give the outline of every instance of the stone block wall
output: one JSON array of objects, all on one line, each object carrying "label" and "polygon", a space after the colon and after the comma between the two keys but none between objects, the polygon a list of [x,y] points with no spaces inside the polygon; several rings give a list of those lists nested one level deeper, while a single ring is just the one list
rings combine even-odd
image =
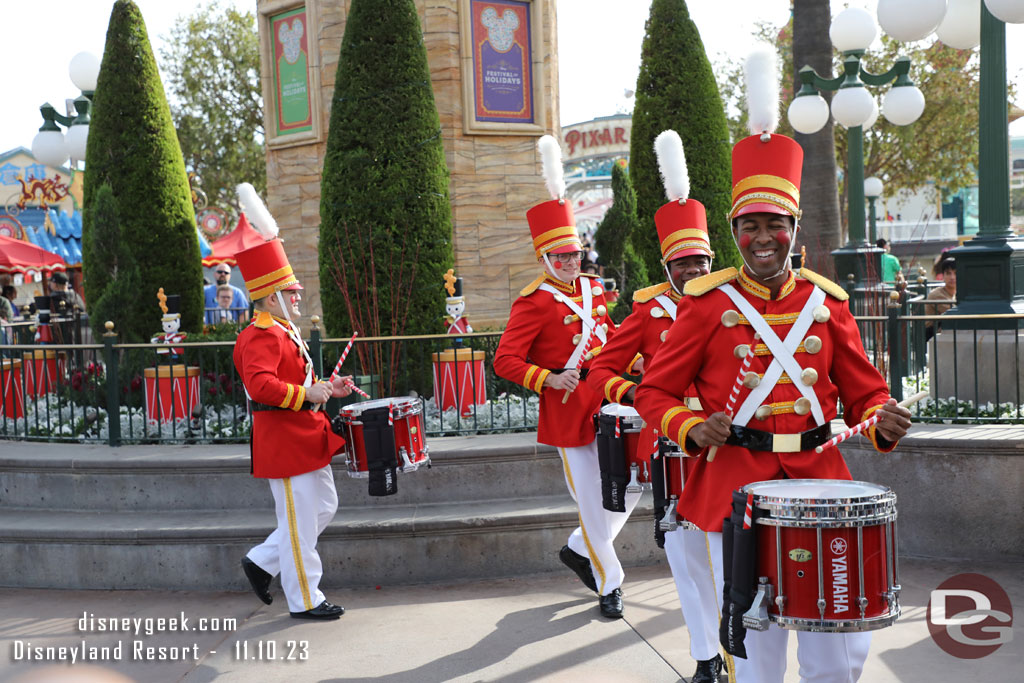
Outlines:
[{"label": "stone block wall", "polygon": [[[415,0],[425,40],[449,172],[456,274],[464,278],[468,314],[476,330],[503,328],[517,291],[539,274],[525,217],[526,209],[548,198],[541,176],[535,135],[466,134],[463,127],[462,62],[459,29],[460,0]],[[320,139],[283,147],[267,145],[268,206],[278,222],[292,264],[305,288],[305,324],[311,315],[321,315],[320,288],[331,284],[318,282],[318,254],[320,183],[338,58],[350,0],[304,0],[318,17],[318,25],[310,27],[310,65],[320,73]],[[541,42],[535,46],[534,77],[544,85],[537,103],[538,121],[545,131],[557,134],[559,117],[557,75],[556,13],[554,0],[534,0],[541,4]],[[260,11],[286,9],[301,3],[278,0],[259,0]],[[266,66],[261,73],[265,83],[272,77]],[[438,297],[445,296],[439,281]]]}]

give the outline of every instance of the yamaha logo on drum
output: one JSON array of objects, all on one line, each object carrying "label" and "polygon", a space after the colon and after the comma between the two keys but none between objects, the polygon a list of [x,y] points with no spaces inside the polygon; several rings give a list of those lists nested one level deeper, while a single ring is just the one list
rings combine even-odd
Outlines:
[{"label": "yamaha logo on drum", "polygon": [[834,556],[831,562],[832,584],[834,612],[841,613],[849,610],[849,578],[848,565],[846,553],[848,545],[845,539],[838,537],[831,541],[830,548]]},{"label": "yamaha logo on drum", "polygon": [[837,555],[842,555],[846,553],[847,548],[847,544],[844,538],[835,538],[830,545],[832,552]]}]

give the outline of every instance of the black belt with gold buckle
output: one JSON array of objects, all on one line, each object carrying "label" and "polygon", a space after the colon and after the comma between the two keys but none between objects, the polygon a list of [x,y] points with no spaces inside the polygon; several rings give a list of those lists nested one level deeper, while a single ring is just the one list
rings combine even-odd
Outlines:
[{"label": "black belt with gold buckle", "polygon": [[734,425],[730,426],[730,435],[726,440],[727,444],[743,447],[749,450],[788,453],[793,453],[811,450],[827,442],[831,437],[831,424],[827,423],[819,427],[796,434],[777,434],[742,426]]},{"label": "black belt with gold buckle", "polygon": [[[250,401],[251,412],[281,410],[292,410],[289,408],[285,408],[257,402],[255,401]],[[316,404],[306,401],[301,404],[300,410],[312,410]]]}]

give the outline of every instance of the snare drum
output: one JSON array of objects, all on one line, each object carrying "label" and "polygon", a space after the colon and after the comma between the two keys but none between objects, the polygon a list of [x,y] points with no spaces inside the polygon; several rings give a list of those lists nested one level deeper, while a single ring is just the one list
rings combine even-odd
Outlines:
[{"label": "snare drum", "polygon": [[[346,442],[345,451],[348,461],[348,472],[350,476],[360,478],[367,477],[369,468],[368,460],[375,460],[375,454],[394,460],[395,467],[404,472],[414,471],[422,465],[430,465],[429,449],[425,441],[422,417],[422,408],[419,400],[408,397],[398,397],[364,401],[344,407],[340,413]],[[380,424],[382,438],[367,438],[367,428],[372,424],[375,431]],[[368,452],[368,448],[388,450],[393,452],[384,454]]]},{"label": "snare drum", "polygon": [[633,407],[613,403],[603,406],[598,414],[594,416],[602,483],[603,505],[608,511],[625,512],[625,493],[640,492],[645,488],[650,488],[649,450],[642,452],[643,433],[650,433],[644,429],[644,422]]},{"label": "snare drum", "polygon": [[900,615],[897,558],[896,497],[890,488],[859,481],[796,479],[758,482],[743,487],[743,493],[753,494],[756,522],[758,594],[753,606],[744,618],[744,625],[767,628],[768,618],[784,628],[808,631],[849,632],[872,630],[892,625]]}]

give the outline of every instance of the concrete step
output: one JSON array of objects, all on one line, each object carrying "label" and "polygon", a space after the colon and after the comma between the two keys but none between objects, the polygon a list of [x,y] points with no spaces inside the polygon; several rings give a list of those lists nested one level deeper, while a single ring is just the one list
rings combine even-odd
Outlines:
[{"label": "concrete step", "polygon": [[[8,449],[6,442],[0,460],[0,510],[9,507],[51,509],[143,511],[233,508],[273,509],[267,484],[251,476],[248,446],[163,446],[120,448],[81,445],[56,448],[39,447],[28,451],[23,447]],[[386,506],[558,495],[567,491],[557,450],[537,444],[529,434],[478,437],[435,438],[429,441],[432,468],[399,474],[399,492],[391,497],[369,498],[366,480],[349,477],[344,457],[336,457],[332,464],[342,505]]]},{"label": "concrete step", "polygon": [[[237,563],[247,550],[268,535],[276,524],[269,506],[262,510],[245,509],[154,511],[45,510],[36,508],[4,508],[0,540],[0,584],[15,587],[110,589],[176,589],[243,590],[248,587]],[[560,569],[557,552],[578,522],[574,504],[565,492],[559,496],[511,498],[501,500],[402,505],[344,507],[321,536],[317,547],[325,564],[325,586],[365,586],[505,577]],[[653,543],[653,512],[649,493],[644,496],[616,542],[625,566],[649,565],[663,561],[663,554]]]}]

